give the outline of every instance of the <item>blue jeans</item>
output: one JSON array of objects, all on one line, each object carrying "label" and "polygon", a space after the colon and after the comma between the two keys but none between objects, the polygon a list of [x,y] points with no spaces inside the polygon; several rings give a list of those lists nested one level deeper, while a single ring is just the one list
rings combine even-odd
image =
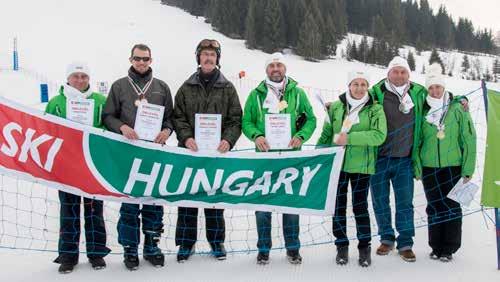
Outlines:
[{"label": "blue jeans", "polygon": [[[255,211],[256,218],[258,237],[257,247],[260,252],[264,252],[268,253],[272,247],[271,226],[272,216],[272,212],[267,212]],[[299,215],[287,214],[283,214],[283,234],[285,241],[285,246],[287,250],[297,250],[300,248],[299,233]]]},{"label": "blue jeans", "polygon": [[[120,210],[120,217],[117,225],[118,237],[118,241],[122,246],[137,250],[140,240],[140,236],[141,222],[139,216],[141,214],[142,222],[142,230],[144,234],[153,234],[157,236],[162,233],[163,225],[163,206],[159,205],[142,205],[142,210],[139,204],[122,203]],[[153,247],[145,243],[144,248],[145,251],[149,251]]]},{"label": "blue jeans", "polygon": [[[376,173],[372,176],[370,180],[372,201],[378,227],[378,233],[381,238],[381,243],[393,246],[395,241],[397,241],[397,249],[401,251],[411,249],[413,245],[413,238],[415,234],[413,201],[414,189],[413,170],[411,157],[398,158],[384,157],[379,157],[376,166]],[[397,240],[392,225],[390,199],[390,183],[392,183],[396,205],[396,228],[398,232]]]}]

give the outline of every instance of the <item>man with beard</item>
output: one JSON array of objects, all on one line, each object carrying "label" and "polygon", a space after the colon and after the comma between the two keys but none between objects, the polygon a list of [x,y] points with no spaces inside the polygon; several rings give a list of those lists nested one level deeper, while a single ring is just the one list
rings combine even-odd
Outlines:
[{"label": "man with beard", "polygon": [[[268,59],[265,66],[267,77],[258,87],[251,92],[246,102],[243,117],[243,132],[247,138],[254,142],[257,151],[262,152],[273,150],[266,138],[266,115],[271,114],[276,114],[290,119],[290,135],[291,139],[288,145],[288,149],[295,150],[300,150],[303,143],[311,137],[316,127],[316,118],[305,91],[298,87],[298,83],[286,74],[287,69],[283,55],[279,53],[274,53]],[[293,264],[300,264],[303,260],[299,253],[300,244],[299,237],[299,215],[283,214],[283,232],[288,261]],[[272,246],[271,229],[271,212],[256,211],[256,217],[258,236],[257,246],[259,251],[257,258],[257,264],[267,264],[269,260],[269,253]]]}]

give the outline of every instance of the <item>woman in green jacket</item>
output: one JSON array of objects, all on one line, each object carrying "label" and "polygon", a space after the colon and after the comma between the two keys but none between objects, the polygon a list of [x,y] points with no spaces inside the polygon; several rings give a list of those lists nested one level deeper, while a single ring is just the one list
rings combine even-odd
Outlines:
[{"label": "woman in green jacket", "polygon": [[369,80],[365,72],[350,72],[349,77],[349,90],[340,96],[338,101],[334,102],[331,106],[328,113],[328,119],[324,124],[321,136],[317,143],[319,145],[337,145],[346,147],[343,166],[340,174],[336,202],[335,214],[333,218],[333,233],[336,238],[335,244],[337,248],[336,264],[343,265],[348,264],[348,248],[349,242],[346,231],[346,213],[348,186],[350,181],[352,189],[352,204],[355,217],[358,242],[359,258],[358,262],[361,267],[368,267],[371,263],[371,232],[367,198],[368,196],[370,175],[375,173],[375,166],[378,148],[386,139],[387,131],[386,118],[382,107],[368,94]]},{"label": "woman in green jacket", "polygon": [[426,210],[428,217],[429,246],[433,249],[429,258],[446,262],[452,261],[452,255],[460,248],[461,240],[462,210],[459,203],[447,198],[448,194],[459,181],[469,182],[474,172],[476,155],[476,134],[470,114],[466,112],[458,101],[454,99],[452,94],[446,91],[444,78],[441,74],[441,67],[432,65],[428,70],[426,77],[426,85],[429,92],[424,109],[425,118],[422,124],[422,139],[419,148],[419,162],[422,167],[422,179],[428,204]]},{"label": "woman in green jacket", "polygon": [[[73,63],[68,66],[67,73],[67,84],[60,87],[59,94],[51,99],[46,107],[45,112],[63,118],[72,119],[77,122],[83,123],[94,127],[103,128],[101,117],[102,109],[106,99],[102,94],[92,92],[89,83],[89,70],[86,64],[80,63]],[[82,198],[83,197],[62,191],[59,191],[60,207],[60,231],[58,249],[59,255],[54,262],[60,263],[59,273],[70,273],[78,262],[79,256],[80,228],[80,209]],[[89,261],[94,269],[101,269],[107,267],[103,257],[107,255],[110,251],[106,246],[106,235],[105,224],[103,216],[103,202],[98,200],[83,198],[85,224],[86,248]],[[79,115],[77,118],[66,106],[72,102],[78,103],[87,100],[93,100],[93,112],[89,111],[89,115]]]}]

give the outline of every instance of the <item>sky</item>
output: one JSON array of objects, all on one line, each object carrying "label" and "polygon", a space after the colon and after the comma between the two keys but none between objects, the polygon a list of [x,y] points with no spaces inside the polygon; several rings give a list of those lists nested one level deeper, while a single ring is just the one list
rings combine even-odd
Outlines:
[{"label": "sky", "polygon": [[491,28],[495,33],[500,31],[500,0],[429,0],[430,5],[436,10],[438,9],[440,5],[444,4],[452,15],[454,19],[458,20],[458,17],[465,17],[471,20],[476,27],[487,28]]}]

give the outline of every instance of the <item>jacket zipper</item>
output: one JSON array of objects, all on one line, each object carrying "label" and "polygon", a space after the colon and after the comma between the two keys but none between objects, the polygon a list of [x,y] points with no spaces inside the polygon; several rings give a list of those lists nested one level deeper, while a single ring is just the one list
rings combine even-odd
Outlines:
[{"label": "jacket zipper", "polygon": [[440,152],[440,139],[437,140],[438,144],[437,142],[438,159],[438,167],[441,167],[441,163]]}]

